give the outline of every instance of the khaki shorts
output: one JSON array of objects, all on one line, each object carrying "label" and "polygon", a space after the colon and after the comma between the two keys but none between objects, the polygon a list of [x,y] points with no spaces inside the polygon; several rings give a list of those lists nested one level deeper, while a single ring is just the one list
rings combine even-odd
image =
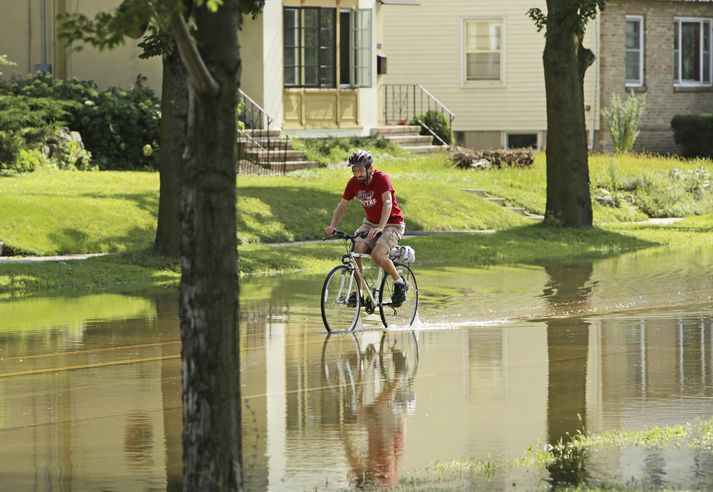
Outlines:
[{"label": "khaki shorts", "polygon": [[[382,234],[378,238],[369,240],[365,239],[357,239],[357,241],[361,241],[367,244],[371,252],[376,245],[380,244],[386,247],[388,252],[389,251],[398,244],[405,231],[405,223],[399,224],[387,224],[384,228]],[[364,219],[361,225],[356,232],[367,232],[378,225]]]}]

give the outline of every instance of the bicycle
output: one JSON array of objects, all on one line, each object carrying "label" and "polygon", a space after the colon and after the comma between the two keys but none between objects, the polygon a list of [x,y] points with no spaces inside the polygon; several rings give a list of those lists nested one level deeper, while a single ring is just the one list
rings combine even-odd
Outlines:
[{"label": "bicycle", "polygon": [[364,309],[369,316],[378,310],[385,329],[392,325],[411,326],[416,318],[419,298],[418,286],[415,276],[406,262],[394,261],[397,271],[408,283],[410,288],[405,302],[399,306],[394,306],[391,301],[394,288],[394,281],[380,266],[375,281],[359,269],[356,258],[371,258],[370,254],[354,252],[355,240],[359,237],[365,237],[366,233],[348,234],[342,231],[336,231],[329,239],[343,239],[347,247],[347,253],[342,256],[342,264],[334,267],[328,274],[322,287],[320,304],[323,322],[328,332],[339,331],[352,331],[358,324],[363,300]]}]

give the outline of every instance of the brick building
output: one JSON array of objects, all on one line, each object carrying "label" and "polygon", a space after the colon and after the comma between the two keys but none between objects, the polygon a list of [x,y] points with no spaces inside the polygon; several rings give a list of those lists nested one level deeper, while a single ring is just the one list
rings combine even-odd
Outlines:
[{"label": "brick building", "polygon": [[[630,91],[646,95],[647,108],[642,118],[636,149],[657,153],[676,153],[670,122],[674,115],[684,113],[713,112],[713,92],[711,68],[713,9],[713,0],[610,0],[600,19],[599,57],[600,69],[599,94],[602,109],[608,105],[613,92],[623,97]],[[595,150],[612,150],[611,140],[604,120],[602,119]]]}]

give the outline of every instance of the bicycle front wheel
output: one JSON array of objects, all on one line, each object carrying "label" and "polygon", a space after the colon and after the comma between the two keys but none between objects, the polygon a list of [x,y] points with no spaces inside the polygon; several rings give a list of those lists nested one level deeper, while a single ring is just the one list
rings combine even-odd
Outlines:
[{"label": "bicycle front wheel", "polygon": [[349,331],[355,328],[359,318],[360,306],[360,299],[358,286],[353,271],[345,265],[339,265],[332,269],[326,277],[321,294],[321,312],[324,325],[328,332],[339,331]]},{"label": "bicycle front wheel", "polygon": [[396,271],[409,283],[409,289],[407,293],[405,302],[400,307],[394,307],[391,303],[391,297],[394,291],[394,280],[388,275],[384,275],[381,284],[379,294],[379,309],[382,322],[385,327],[394,326],[398,326],[407,327],[412,325],[416,317],[418,307],[419,297],[418,287],[415,276],[412,271],[407,265],[395,263]]}]

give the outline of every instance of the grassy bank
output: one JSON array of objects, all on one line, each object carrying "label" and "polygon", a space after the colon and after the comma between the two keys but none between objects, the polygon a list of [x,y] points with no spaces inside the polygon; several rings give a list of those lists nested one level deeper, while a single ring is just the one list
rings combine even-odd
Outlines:
[{"label": "grassy bank", "polygon": [[[149,248],[153,241],[158,200],[158,174],[134,172],[78,172],[44,171],[22,176],[0,177],[0,239],[11,252],[45,255],[56,254],[135,251]],[[411,231],[503,230],[530,224],[528,219],[466,191],[469,187],[483,189],[505,199],[507,204],[524,207],[533,213],[544,214],[546,185],[544,154],[538,154],[532,168],[477,171],[453,169],[443,155],[423,157],[388,157],[377,166],[391,174],[407,219],[407,229]],[[617,206],[605,206],[594,200],[594,224],[601,225],[644,220],[648,216],[685,216],[713,213],[713,193],[710,176],[713,166],[709,161],[691,162],[643,156],[594,156],[590,159],[593,197],[608,196]],[[240,244],[296,241],[320,238],[340,197],[349,174],[346,168],[321,168],[272,177],[240,176],[237,183],[238,193],[237,225]],[[342,225],[345,230],[354,229],[361,219],[363,213],[357,203],[352,203]]]},{"label": "grassy bank", "polygon": [[[412,245],[417,251],[418,269],[452,267],[484,267],[496,265],[519,264],[541,265],[556,262],[580,259],[597,259],[651,247],[690,247],[713,244],[713,216],[691,218],[673,225],[663,226],[625,224],[581,231],[554,229],[538,224],[512,228],[490,234],[415,236],[404,239],[404,243]],[[179,282],[180,274],[177,262],[140,252],[131,252],[91,258],[83,261],[0,264],[0,299],[16,298],[50,293],[123,292],[153,287],[174,286]],[[293,272],[308,274],[326,273],[337,262],[344,249],[342,242],[328,241],[297,245],[277,246],[250,244],[239,246],[240,275],[265,275]]]},{"label": "grassy bank", "polygon": [[[710,162],[689,162],[642,156],[591,156],[592,193],[608,193],[620,203],[616,208],[594,203],[595,228],[588,231],[552,230],[464,190],[466,187],[484,189],[532,212],[544,213],[545,173],[544,154],[538,154],[533,168],[478,171],[452,169],[444,156],[390,158],[377,165],[392,175],[410,231],[496,230],[494,234],[411,237],[405,241],[417,248],[419,267],[478,266],[511,263],[531,263],[578,257],[599,257],[660,245],[681,245],[709,241],[713,215],[692,216],[673,226],[636,225],[631,221],[648,218],[636,204],[643,200],[660,211],[713,214],[712,192],[705,176],[713,167]],[[98,252],[119,253],[82,262],[43,264],[0,264],[0,297],[15,297],[60,290],[83,292],[174,285],[178,279],[178,263],[148,254],[153,241],[158,197],[158,175],[154,173],[122,172],[74,172],[44,171],[22,176],[0,178],[0,239],[11,252],[43,255]],[[238,217],[241,275],[287,272],[323,272],[338,258],[342,247],[333,242],[275,247],[265,243],[320,239],[349,176],[347,169],[319,169],[272,177],[240,176],[238,180]],[[363,216],[359,206],[353,203],[341,227],[346,230],[354,229]]]}]

